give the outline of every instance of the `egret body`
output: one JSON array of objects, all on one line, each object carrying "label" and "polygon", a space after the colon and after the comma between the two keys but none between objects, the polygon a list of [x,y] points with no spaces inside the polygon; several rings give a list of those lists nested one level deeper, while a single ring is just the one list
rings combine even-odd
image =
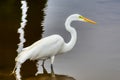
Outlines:
[{"label": "egret body", "polygon": [[[40,66],[40,60],[45,60],[50,58],[51,60],[51,64],[52,66],[56,55],[59,54],[64,53],[71,50],[74,46],[77,40],[77,33],[75,29],[70,25],[72,21],[78,21],[87,22],[95,24],[96,22],[93,21],[82,16],[78,14],[74,14],[70,15],[66,20],[65,25],[66,30],[70,33],[71,37],[70,41],[67,43],[66,44],[64,40],[60,35],[56,34],[43,38],[42,39],[37,41],[30,46],[23,49],[18,55],[15,59],[16,63],[15,70],[14,68],[16,75],[16,80],[21,80],[20,72],[21,64],[25,62],[25,61],[29,59],[32,60],[38,60],[37,68],[38,67]],[[36,76],[39,72],[39,69],[38,72],[37,71]]]}]

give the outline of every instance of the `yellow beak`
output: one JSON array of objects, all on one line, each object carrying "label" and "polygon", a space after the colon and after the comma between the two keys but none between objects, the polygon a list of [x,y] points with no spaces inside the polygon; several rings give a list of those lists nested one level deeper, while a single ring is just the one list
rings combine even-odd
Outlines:
[{"label": "yellow beak", "polygon": [[96,24],[96,22],[87,18],[84,17],[83,20],[84,18],[85,22],[90,22],[88,23]]},{"label": "yellow beak", "polygon": [[81,18],[86,22],[94,24],[96,24],[96,22],[92,20],[82,16],[79,17]]}]

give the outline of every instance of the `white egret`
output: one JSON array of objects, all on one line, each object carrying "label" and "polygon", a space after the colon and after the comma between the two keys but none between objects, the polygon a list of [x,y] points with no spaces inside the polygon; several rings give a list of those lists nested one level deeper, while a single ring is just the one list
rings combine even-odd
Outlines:
[{"label": "white egret", "polygon": [[[16,65],[13,72],[15,71],[16,75],[16,80],[21,80],[20,71],[20,70],[22,63],[23,63],[27,60],[29,59],[32,60],[38,60],[38,64],[37,67],[41,66],[40,65],[40,60],[45,60],[50,58],[51,60],[51,68],[52,66],[56,55],[69,51],[73,48],[77,40],[77,33],[75,29],[70,25],[72,21],[78,21],[87,22],[95,24],[97,23],[89,19],[82,16],[82,15],[77,14],[73,14],[71,15],[67,18],[65,23],[65,27],[68,32],[70,32],[71,36],[71,38],[69,42],[67,43],[66,44],[64,40],[60,35],[56,34],[43,38],[42,39],[37,41],[30,46],[23,49],[18,55],[15,59],[16,63]],[[36,73],[39,73],[39,69],[38,72]]]}]

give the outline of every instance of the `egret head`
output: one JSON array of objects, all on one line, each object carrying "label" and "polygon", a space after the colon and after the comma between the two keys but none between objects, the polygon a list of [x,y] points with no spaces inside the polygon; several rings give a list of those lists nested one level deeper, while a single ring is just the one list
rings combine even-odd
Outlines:
[{"label": "egret head", "polygon": [[79,14],[74,14],[70,16],[73,20],[82,21],[82,22],[86,22],[94,24],[96,24],[96,22],[85,17]]}]

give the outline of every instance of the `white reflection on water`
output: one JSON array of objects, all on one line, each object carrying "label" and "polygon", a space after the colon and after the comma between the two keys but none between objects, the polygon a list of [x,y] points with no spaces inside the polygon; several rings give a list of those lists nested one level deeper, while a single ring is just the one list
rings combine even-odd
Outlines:
[{"label": "white reflection on water", "polygon": [[93,25],[85,23],[74,22],[72,25],[73,26],[77,29],[78,35],[78,40],[76,45],[73,50],[65,54],[56,57],[54,67],[55,65],[55,71],[58,73],[66,74],[71,75],[75,78],[79,80],[119,80],[120,78],[120,63],[119,65],[120,59],[120,26],[119,28],[120,22],[120,1],[118,0],[83,0],[85,1],[77,0],[49,0],[48,3],[48,8],[46,11],[46,15],[44,23],[45,29],[44,36],[46,36],[57,33],[64,37],[64,39],[67,41],[65,42],[69,41],[70,37],[69,33],[65,30],[64,26],[64,22],[67,17],[71,14],[75,13],[79,13],[83,15],[96,21],[98,25]]}]

